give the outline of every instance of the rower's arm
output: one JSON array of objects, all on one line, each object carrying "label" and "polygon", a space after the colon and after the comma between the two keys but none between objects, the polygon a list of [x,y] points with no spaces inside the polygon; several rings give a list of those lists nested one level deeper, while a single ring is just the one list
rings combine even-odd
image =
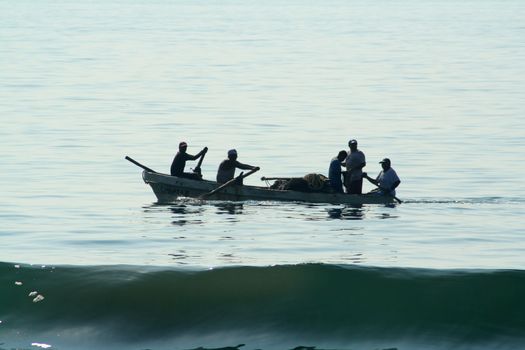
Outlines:
[{"label": "rower's arm", "polygon": [[193,156],[188,154],[187,155],[188,160],[195,160],[199,158],[206,153],[207,153],[208,149],[207,147],[204,147],[199,153]]},{"label": "rower's arm", "polygon": [[363,178],[365,178],[370,182],[375,185],[379,186],[379,182],[377,180],[370,177],[369,177],[367,173],[363,173]]},{"label": "rower's arm", "polygon": [[237,168],[244,170],[253,170],[258,167],[253,166],[246,164],[241,163],[237,161],[236,162],[235,164]]}]

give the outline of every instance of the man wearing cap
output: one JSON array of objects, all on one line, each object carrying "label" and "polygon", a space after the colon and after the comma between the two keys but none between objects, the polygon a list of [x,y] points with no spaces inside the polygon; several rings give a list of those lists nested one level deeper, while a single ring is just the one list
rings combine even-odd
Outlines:
[{"label": "man wearing cap", "polygon": [[367,180],[379,187],[379,191],[381,195],[386,195],[395,196],[396,192],[395,190],[399,185],[401,181],[395,171],[391,166],[391,162],[389,158],[385,158],[379,162],[381,165],[383,170],[379,173],[376,179],[371,178],[365,173],[362,174]]},{"label": "man wearing cap", "polygon": [[199,158],[204,156],[209,149],[205,146],[199,153],[195,155],[191,155],[186,153],[187,147],[187,142],[179,142],[179,150],[175,156],[172,163],[170,171],[171,175],[174,176],[188,178],[192,179],[201,180],[201,176],[196,173],[185,173],[184,171],[185,165],[187,160],[195,160]]},{"label": "man wearing cap", "polygon": [[345,185],[348,194],[362,194],[362,181],[363,175],[362,168],[366,166],[366,161],[364,153],[357,148],[357,142],[355,139],[351,139],[348,144],[350,148],[350,152],[346,158],[343,164],[347,169],[345,181]]},{"label": "man wearing cap", "polygon": [[216,179],[218,183],[225,183],[234,178],[235,173],[235,169],[237,168],[245,170],[249,170],[258,169],[258,167],[253,166],[241,163],[237,161],[238,155],[236,149],[232,149],[227,152],[228,159],[223,160],[220,164],[218,170]]}]

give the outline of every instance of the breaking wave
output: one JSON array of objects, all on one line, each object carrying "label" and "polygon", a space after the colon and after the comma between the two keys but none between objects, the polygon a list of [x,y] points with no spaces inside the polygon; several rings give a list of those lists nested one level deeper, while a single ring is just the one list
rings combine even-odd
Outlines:
[{"label": "breaking wave", "polygon": [[315,345],[319,349],[446,349],[450,348],[481,349],[515,349],[525,344],[525,270],[442,270],[364,267],[317,264],[287,265],[263,267],[233,267],[204,270],[197,270],[134,266],[66,266],[42,267],[0,263],[0,347],[34,348],[48,345],[55,349],[133,349],[144,348],[155,349],[238,348],[243,344],[242,350],[255,349],[290,349]]}]

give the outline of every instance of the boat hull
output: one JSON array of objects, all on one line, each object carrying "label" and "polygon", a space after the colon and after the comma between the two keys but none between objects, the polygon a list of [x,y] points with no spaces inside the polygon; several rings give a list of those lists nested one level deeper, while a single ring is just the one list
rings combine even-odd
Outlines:
[{"label": "boat hull", "polygon": [[[243,201],[247,200],[268,201],[277,201],[300,202],[321,203],[344,204],[356,205],[367,204],[390,204],[394,203],[393,197],[381,196],[374,194],[352,195],[336,193],[319,193],[313,192],[309,193],[296,191],[270,189],[266,187],[243,185],[244,186],[232,185],[225,188],[207,199],[220,200]],[[190,197],[197,198],[213,190],[220,185],[216,182],[204,180],[200,181],[172,176],[169,175],[144,171],[142,175],[144,182],[150,185],[159,202],[164,203],[168,203],[176,201],[180,197]]]}]

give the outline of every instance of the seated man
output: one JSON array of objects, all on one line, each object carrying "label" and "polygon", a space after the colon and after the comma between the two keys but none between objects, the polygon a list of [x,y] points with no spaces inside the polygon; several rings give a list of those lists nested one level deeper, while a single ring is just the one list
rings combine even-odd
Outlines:
[{"label": "seated man", "polygon": [[375,179],[371,178],[364,172],[362,176],[372,183],[379,187],[379,193],[382,195],[386,195],[395,196],[396,192],[395,190],[399,185],[401,181],[395,171],[391,166],[391,162],[389,158],[385,158],[380,162],[379,162],[382,166],[382,170]]},{"label": "seated man", "polygon": [[343,150],[339,152],[338,156],[333,158],[330,163],[328,174],[329,180],[330,180],[330,184],[334,191],[338,193],[344,193],[342,179],[342,173],[341,169],[342,163],[347,157],[347,152]]},{"label": "seated man", "polygon": [[179,151],[174,158],[171,167],[170,172],[172,176],[187,178],[197,180],[201,180],[201,176],[196,173],[185,173],[184,171],[185,165],[187,160],[195,160],[205,155],[208,149],[209,148],[205,147],[196,155],[191,155],[186,153],[187,147],[187,142],[180,142],[179,147]]},{"label": "seated man", "polygon": [[228,158],[221,162],[218,170],[216,179],[218,183],[225,183],[234,178],[235,174],[235,169],[237,168],[245,170],[249,170],[258,169],[258,167],[256,167],[238,162],[237,159],[238,155],[236,149],[231,149],[233,150],[229,150],[227,154]]}]

